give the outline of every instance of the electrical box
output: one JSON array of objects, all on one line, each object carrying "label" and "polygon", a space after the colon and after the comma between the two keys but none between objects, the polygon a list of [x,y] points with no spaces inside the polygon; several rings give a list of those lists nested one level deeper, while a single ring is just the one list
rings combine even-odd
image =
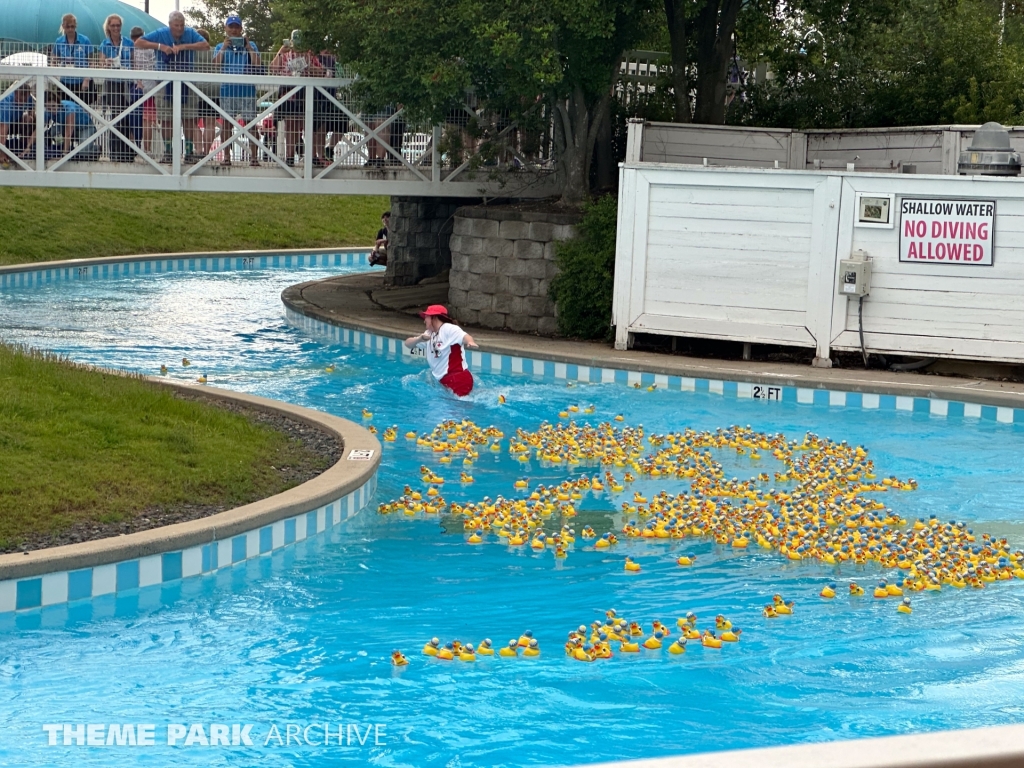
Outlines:
[{"label": "electrical box", "polygon": [[845,259],[840,261],[838,294],[853,297],[860,297],[868,295],[870,289],[871,261],[865,258],[855,259]]}]

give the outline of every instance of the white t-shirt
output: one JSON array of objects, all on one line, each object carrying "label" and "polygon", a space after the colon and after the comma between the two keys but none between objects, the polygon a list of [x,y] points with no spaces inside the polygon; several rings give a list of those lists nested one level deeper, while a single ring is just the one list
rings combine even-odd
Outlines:
[{"label": "white t-shirt", "polygon": [[436,333],[431,333],[429,341],[420,342],[419,346],[425,346],[425,351],[428,363],[435,378],[439,380],[449,373],[454,373],[465,370],[463,343],[466,334],[459,326],[449,323],[444,323]]}]

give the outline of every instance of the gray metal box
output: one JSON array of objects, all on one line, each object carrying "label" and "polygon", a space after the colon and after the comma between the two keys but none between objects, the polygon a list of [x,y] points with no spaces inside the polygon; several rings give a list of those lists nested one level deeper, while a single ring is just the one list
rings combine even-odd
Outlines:
[{"label": "gray metal box", "polygon": [[840,261],[838,295],[857,297],[868,295],[870,288],[871,264],[869,260],[863,259],[844,259]]}]

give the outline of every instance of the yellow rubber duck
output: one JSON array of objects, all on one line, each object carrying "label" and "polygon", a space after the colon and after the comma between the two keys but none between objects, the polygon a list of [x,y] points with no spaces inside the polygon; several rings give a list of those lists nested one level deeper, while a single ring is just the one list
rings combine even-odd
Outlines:
[{"label": "yellow rubber duck", "polygon": [[197,383],[204,384],[206,384],[208,380],[206,375],[202,374],[196,379]]},{"label": "yellow rubber duck", "polygon": [[162,364],[160,367],[160,373],[163,375],[167,375],[168,371],[168,369],[166,365]]},{"label": "yellow rubber duck", "polygon": [[629,572],[638,572],[641,570],[641,566],[637,563],[632,560],[628,555],[625,561],[625,570]]},{"label": "yellow rubber duck", "polygon": [[494,656],[494,650],[492,642],[489,638],[485,638],[480,644],[476,651],[477,655],[488,656]]},{"label": "yellow rubber duck", "polygon": [[460,649],[458,659],[463,662],[475,662],[477,658],[472,643],[468,643]]},{"label": "yellow rubber duck", "polygon": [[191,365],[191,361],[188,358],[184,357],[182,359],[182,365],[183,367],[187,367]]},{"label": "yellow rubber duck", "polygon": [[661,639],[664,635],[660,632],[655,632],[652,636],[648,637],[642,644],[645,649],[658,649],[662,648],[662,643]]},{"label": "yellow rubber duck", "polygon": [[533,634],[531,630],[525,630],[518,640],[518,646],[524,648],[529,647],[530,643],[533,639]]},{"label": "yellow rubber duck", "polygon": [[624,420],[624,416],[621,414],[619,414],[614,417],[614,421],[619,422],[625,421]]},{"label": "yellow rubber duck", "polygon": [[717,630],[727,630],[732,628],[732,623],[721,614],[720,614],[715,617],[715,624]]},{"label": "yellow rubber duck", "polygon": [[860,586],[855,582],[850,582],[849,587],[849,592],[850,596],[863,596],[865,592],[864,588]]},{"label": "yellow rubber duck", "polygon": [[890,595],[885,581],[880,581],[878,585],[873,591],[873,595],[875,598],[882,599],[889,597]]},{"label": "yellow rubber duck", "polygon": [[520,489],[527,488],[529,483],[528,478],[520,478],[514,482],[514,488]]},{"label": "yellow rubber duck", "polygon": [[500,394],[498,396],[498,403],[500,404],[504,404],[506,403],[506,399],[504,395]]},{"label": "yellow rubber duck", "polygon": [[437,656],[440,649],[440,643],[438,638],[434,637],[424,645],[422,653],[425,655],[432,656]]},{"label": "yellow rubber duck", "polygon": [[897,609],[898,612],[905,614],[912,614],[911,602],[909,597],[904,597]]},{"label": "yellow rubber duck", "polygon": [[539,643],[536,639],[532,639],[528,647],[524,649],[523,654],[526,657],[536,657],[540,655]]},{"label": "yellow rubber duck", "polygon": [[677,560],[677,564],[681,566],[692,566],[697,557],[694,554],[680,556]]},{"label": "yellow rubber duck", "polygon": [[835,593],[836,585],[833,583],[829,583],[823,587],[819,595],[820,597],[828,599],[833,599],[836,595],[836,591]]},{"label": "yellow rubber duck", "polygon": [[738,642],[741,634],[742,634],[742,630],[737,628],[738,629],[729,629],[722,632],[720,639],[725,642]]},{"label": "yellow rubber duck", "polygon": [[504,657],[518,657],[518,643],[516,639],[511,639],[506,646],[502,647],[499,651],[499,656]]},{"label": "yellow rubber duck", "polygon": [[364,407],[362,410],[362,418],[365,419],[370,419],[373,417],[373,413]]},{"label": "yellow rubber duck", "polygon": [[674,654],[681,654],[685,653],[687,641],[685,637],[680,637],[671,644],[668,649],[669,653]]},{"label": "yellow rubber duck", "polygon": [[325,367],[325,372],[330,373],[334,373],[336,370],[336,364],[332,363]]},{"label": "yellow rubber duck", "polygon": [[392,652],[391,657],[391,661],[394,666],[399,667],[408,665],[408,659],[403,655],[401,651],[396,649]]},{"label": "yellow rubber duck", "polygon": [[640,651],[640,643],[634,640],[623,639],[620,643],[619,651],[625,653],[635,653]]},{"label": "yellow rubber duck", "polygon": [[453,660],[455,655],[454,647],[452,643],[447,643],[444,647],[440,647],[436,656],[438,659],[445,660]]},{"label": "yellow rubber duck", "polygon": [[482,530],[477,530],[472,534],[468,537],[467,542],[471,544],[479,544],[483,542],[482,535],[481,537]]},{"label": "yellow rubber duck", "polygon": [[712,648],[722,648],[722,640],[716,636],[712,630],[708,629],[704,633],[701,638],[701,643],[703,647]]}]

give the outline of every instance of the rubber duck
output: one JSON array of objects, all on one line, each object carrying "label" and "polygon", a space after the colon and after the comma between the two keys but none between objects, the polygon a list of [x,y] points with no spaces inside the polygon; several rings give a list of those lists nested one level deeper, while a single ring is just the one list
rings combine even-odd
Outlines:
[{"label": "rubber duck", "polygon": [[438,637],[434,637],[424,645],[422,653],[429,656],[437,656],[440,648],[440,643]]},{"label": "rubber duck", "polygon": [[720,639],[725,642],[738,642],[743,630],[737,628],[735,629],[728,629],[722,632]]},{"label": "rubber duck", "polygon": [[727,630],[732,628],[732,623],[728,620],[721,613],[715,617],[715,625],[717,630]]},{"label": "rubber duck", "polygon": [[476,662],[476,655],[472,643],[468,643],[460,649],[458,657],[460,661],[467,662]]},{"label": "rubber duck", "polygon": [[401,651],[396,649],[392,652],[391,657],[391,662],[394,666],[399,667],[408,665],[408,659],[403,655]]},{"label": "rubber duck", "polygon": [[449,643],[439,649],[437,654],[437,658],[443,660],[453,660],[455,655],[454,647],[452,643]]},{"label": "rubber duck", "polygon": [[849,587],[849,592],[850,596],[863,596],[865,592],[864,588],[860,586],[855,582],[850,582]]},{"label": "rubber duck", "polygon": [[657,385],[658,384],[654,383],[647,387],[647,392],[652,392],[656,390],[657,389]]},{"label": "rubber duck", "polygon": [[771,604],[764,606],[762,613],[765,618],[776,618],[778,615],[775,609],[775,606]]},{"label": "rubber duck", "polygon": [[722,648],[722,640],[716,636],[712,630],[708,629],[704,633],[701,638],[701,643],[703,647],[714,648]]},{"label": "rubber duck", "polygon": [[472,534],[468,537],[467,542],[471,544],[479,544],[483,542],[483,539],[481,535],[482,531],[478,530]]},{"label": "rubber duck", "polygon": [[205,374],[201,374],[196,380],[198,384],[206,384],[208,379],[206,375]]},{"label": "rubber duck", "polygon": [[524,649],[523,655],[529,657],[536,657],[540,655],[539,642],[535,639],[531,639],[528,647]]},{"label": "rubber duck", "polygon": [[336,364],[332,363],[325,367],[325,372],[330,373],[334,373],[336,369]]},{"label": "rubber duck", "polygon": [[460,473],[460,482],[464,484],[470,484],[474,482],[474,479],[472,475],[464,471]]},{"label": "rubber duck", "polygon": [[413,440],[417,439],[417,433],[414,431],[408,431],[405,435],[406,439]]},{"label": "rubber duck", "polygon": [[191,361],[188,358],[184,357],[182,359],[182,365],[183,367],[187,367],[191,365]]},{"label": "rubber duck", "polygon": [[793,613],[793,606],[796,604],[792,601],[786,603],[781,596],[777,594],[773,596],[773,600],[775,611],[778,615],[788,615]]},{"label": "rubber duck", "polygon": [[476,651],[477,655],[490,656],[494,656],[494,650],[492,642],[489,638],[485,638],[480,644]]},{"label": "rubber duck", "polygon": [[680,556],[677,560],[677,564],[684,567],[691,566],[695,563],[696,556],[691,554]]},{"label": "rubber duck", "polygon": [[370,419],[373,417],[373,413],[364,407],[362,410],[362,418],[365,419]]},{"label": "rubber duck", "polygon": [[881,599],[889,597],[890,595],[888,591],[886,582],[884,580],[879,582],[878,586],[874,589],[873,596],[876,598]]},{"label": "rubber duck", "polygon": [[533,640],[533,634],[531,630],[525,630],[518,640],[518,646],[524,648],[529,647],[531,640]]},{"label": "rubber duck", "polygon": [[625,561],[625,570],[629,572],[638,572],[641,570],[641,566],[637,563],[632,560],[628,555]]},{"label": "rubber duck", "polygon": [[504,404],[506,403],[506,399],[504,395],[499,393],[498,398],[498,403],[500,404]]},{"label": "rubber duck", "polygon": [[520,478],[514,482],[514,487],[518,489],[523,488],[528,488],[528,478]]},{"label": "rubber duck", "polygon": [[499,650],[499,656],[504,657],[518,657],[518,641],[512,638],[507,645]]},{"label": "rubber duck", "polygon": [[619,414],[614,417],[614,421],[619,422],[625,421],[624,420],[624,416],[621,414]]},{"label": "rubber duck", "polygon": [[661,632],[655,632],[652,636],[647,638],[642,644],[645,649],[660,649],[662,645],[661,639],[663,636]]},{"label": "rubber duck", "polygon": [[902,588],[895,584],[887,584],[886,589],[889,596],[902,596],[903,594]]},{"label": "rubber duck", "polygon": [[681,654],[685,653],[687,641],[685,637],[679,637],[668,648],[669,653],[674,654]]},{"label": "rubber duck", "polygon": [[620,643],[619,651],[625,653],[635,653],[640,651],[640,646],[639,642],[635,640],[623,639]]},{"label": "rubber duck", "polygon": [[610,543],[607,537],[607,533],[595,542],[595,548],[606,548],[610,546]]},{"label": "rubber duck", "polygon": [[168,374],[168,369],[166,365],[162,364],[160,367],[160,372],[163,376]]},{"label": "rubber duck", "polygon": [[638,637],[644,634],[642,629],[639,623],[634,621],[629,623],[628,628],[629,635],[634,637]]},{"label": "rubber duck", "polygon": [[897,609],[898,612],[905,614],[912,614],[911,602],[909,597],[904,597]]},{"label": "rubber duck", "polygon": [[823,587],[819,595],[819,596],[823,598],[830,599],[834,598],[836,594],[835,590],[837,585],[833,583],[829,583]]}]

